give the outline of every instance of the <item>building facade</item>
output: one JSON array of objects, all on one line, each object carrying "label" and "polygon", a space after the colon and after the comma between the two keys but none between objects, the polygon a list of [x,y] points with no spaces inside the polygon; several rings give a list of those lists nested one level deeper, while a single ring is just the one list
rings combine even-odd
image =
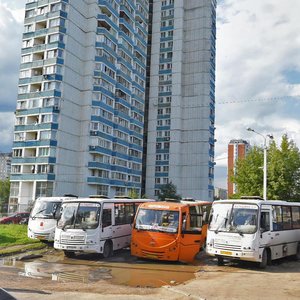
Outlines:
[{"label": "building facade", "polygon": [[214,162],[215,80],[216,0],[153,0],[153,12],[149,105],[147,140],[146,180],[146,196],[157,196],[162,185],[172,182],[177,188],[177,192],[184,197],[188,197],[212,201],[214,192]]},{"label": "building facade", "polygon": [[52,196],[70,193],[82,196],[93,194],[102,194],[110,196],[127,193],[133,189],[140,193],[141,185],[145,96],[147,39],[149,0],[84,0],[80,1],[64,0],[26,0],[23,41],[13,147],[10,206],[14,210],[23,210],[39,196]]},{"label": "building facade", "polygon": [[227,199],[227,190],[222,188],[216,187],[214,189],[214,199],[217,200],[223,199]]},{"label": "building facade", "polygon": [[234,139],[229,142],[228,147],[228,166],[227,170],[228,174],[227,180],[228,196],[229,197],[236,193],[237,192],[236,187],[236,186],[231,180],[231,175],[232,177],[235,173],[236,169],[236,164],[239,159],[243,159],[246,157],[247,153],[250,149],[250,145],[247,141],[240,139]]},{"label": "building facade", "polygon": [[12,154],[10,153],[0,153],[0,180],[4,180],[9,178],[10,176],[11,170],[11,166]]}]

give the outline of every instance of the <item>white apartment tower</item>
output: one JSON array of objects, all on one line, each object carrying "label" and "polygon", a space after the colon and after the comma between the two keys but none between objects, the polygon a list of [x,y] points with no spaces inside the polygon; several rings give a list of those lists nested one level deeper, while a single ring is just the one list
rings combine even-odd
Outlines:
[{"label": "white apartment tower", "polygon": [[158,195],[161,185],[171,182],[177,187],[177,192],[184,197],[213,201],[214,160],[215,78],[216,2],[216,0],[153,0],[153,13],[150,82],[149,110],[148,121],[148,135],[146,173],[146,194],[151,197]]},{"label": "white apartment tower", "polygon": [[9,211],[23,210],[39,196],[59,196],[68,193],[84,196],[95,194],[102,194],[110,196],[125,194],[134,189],[139,193],[141,187],[144,114],[148,20],[148,0],[27,0],[25,11],[24,30],[14,137]]}]

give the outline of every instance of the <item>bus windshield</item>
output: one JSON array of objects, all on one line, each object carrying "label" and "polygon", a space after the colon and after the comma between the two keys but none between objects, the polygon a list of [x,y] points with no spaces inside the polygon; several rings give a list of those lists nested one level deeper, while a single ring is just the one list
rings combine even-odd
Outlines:
[{"label": "bus windshield", "polygon": [[224,232],[230,232],[239,233],[240,235],[247,234],[252,234],[256,232],[257,228],[257,224],[258,206],[251,204],[226,204],[221,203],[219,204],[214,204],[212,210],[212,218],[209,225],[209,229],[217,233],[221,231]]},{"label": "bus windshield", "polygon": [[42,218],[53,219],[57,218],[57,214],[60,210],[61,204],[61,202],[43,201],[42,200],[36,202],[34,207],[31,213],[31,217],[34,218]]},{"label": "bus windshield", "polygon": [[100,204],[96,203],[65,203],[62,207],[62,213],[58,221],[57,227],[63,229],[70,229],[68,228],[77,229],[84,229],[82,230],[91,229],[97,229],[99,222],[100,208]]},{"label": "bus windshield", "polygon": [[178,211],[163,210],[143,209],[139,209],[136,219],[135,228],[139,230],[145,230],[165,232],[172,233],[177,233],[178,231],[179,215]]}]

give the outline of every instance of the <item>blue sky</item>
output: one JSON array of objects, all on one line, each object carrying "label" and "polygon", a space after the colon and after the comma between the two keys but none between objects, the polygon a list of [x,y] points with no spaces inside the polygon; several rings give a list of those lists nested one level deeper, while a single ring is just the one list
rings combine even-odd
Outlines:
[{"label": "blue sky", "polygon": [[[300,23],[298,19],[300,8],[300,0],[223,0],[219,2],[217,13],[217,47],[216,106],[216,153],[215,186],[226,187],[227,144],[232,139],[246,139],[252,144],[260,145],[264,142],[261,137],[245,130],[248,126],[264,134],[273,133],[276,142],[280,142],[281,136],[286,132],[300,147]],[[21,41],[22,35],[25,0],[0,0],[0,147],[0,151],[7,151],[11,150],[15,107],[16,103]]]}]

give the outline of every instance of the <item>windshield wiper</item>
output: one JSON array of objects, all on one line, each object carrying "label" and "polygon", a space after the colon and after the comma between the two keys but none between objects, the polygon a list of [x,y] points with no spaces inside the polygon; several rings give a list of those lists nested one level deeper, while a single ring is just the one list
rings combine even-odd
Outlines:
[{"label": "windshield wiper", "polygon": [[217,235],[219,231],[219,230],[221,227],[221,226],[225,225],[224,226],[225,228],[228,220],[228,210],[227,213],[223,220],[224,220],[224,223],[223,225],[223,222],[221,223],[220,224],[216,230],[214,231]]},{"label": "windshield wiper", "polygon": [[[63,232],[65,228],[67,225],[72,225],[73,221],[74,223],[75,211],[73,211],[73,213],[72,217],[71,217],[65,221],[65,223],[62,227]],[[69,221],[71,222],[68,222]]]},{"label": "windshield wiper", "polygon": [[35,219],[37,215],[47,210],[45,209],[47,208],[43,209],[39,211],[36,213],[35,214],[35,215],[30,218]]}]

